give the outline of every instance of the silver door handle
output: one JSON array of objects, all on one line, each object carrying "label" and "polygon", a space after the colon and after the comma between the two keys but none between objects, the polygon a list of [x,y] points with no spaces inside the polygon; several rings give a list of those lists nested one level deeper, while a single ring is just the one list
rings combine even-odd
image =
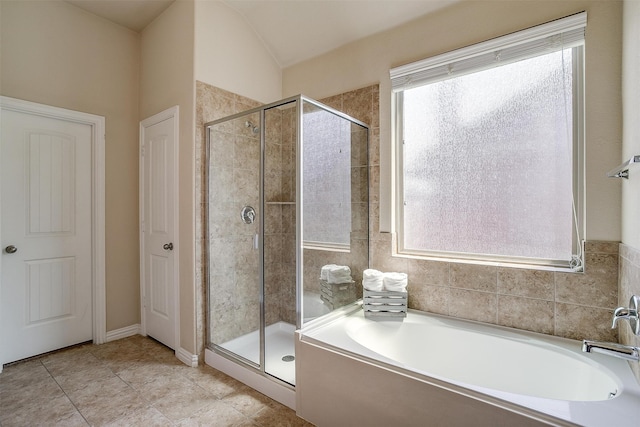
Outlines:
[{"label": "silver door handle", "polygon": [[169,244],[164,244],[163,247],[164,250],[173,250],[173,243],[167,243]]},{"label": "silver door handle", "polygon": [[9,254],[13,254],[13,253],[17,252],[17,247],[13,245],[10,245],[5,248],[5,252]]}]

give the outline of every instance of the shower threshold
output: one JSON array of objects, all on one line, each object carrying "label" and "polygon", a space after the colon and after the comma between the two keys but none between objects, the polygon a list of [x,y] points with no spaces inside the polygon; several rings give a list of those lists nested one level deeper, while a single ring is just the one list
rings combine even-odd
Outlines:
[{"label": "shower threshold", "polygon": [[[295,385],[295,364],[294,359],[295,355],[294,342],[294,338],[295,326],[281,321],[265,327],[265,372],[275,377],[292,385]],[[260,355],[259,351],[260,343],[260,335],[258,330],[257,330],[244,335],[224,343],[219,346],[256,364],[260,364]]]}]

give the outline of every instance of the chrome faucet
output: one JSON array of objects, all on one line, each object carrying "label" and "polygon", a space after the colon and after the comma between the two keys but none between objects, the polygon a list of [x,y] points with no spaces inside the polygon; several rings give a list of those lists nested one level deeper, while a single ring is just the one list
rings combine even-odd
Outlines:
[{"label": "chrome faucet", "polygon": [[[583,340],[582,351],[588,353],[600,353],[633,361],[640,361],[640,348],[636,347],[613,343]],[[631,328],[635,335],[640,335],[640,320],[638,310],[640,303],[640,297],[633,295],[630,300],[629,307],[619,307],[615,309],[611,328],[615,329],[619,320],[624,320],[628,321]]]},{"label": "chrome faucet", "polygon": [[602,342],[586,340],[583,340],[582,351],[588,353],[599,353],[608,355],[633,361],[640,361],[640,348],[614,343]]},{"label": "chrome faucet", "polygon": [[640,321],[638,313],[638,308],[640,304],[640,297],[633,295],[630,299],[629,303],[629,307],[619,307],[615,309],[611,328],[615,329],[619,320],[624,320],[628,321],[630,326],[632,330],[635,335],[640,335]]}]

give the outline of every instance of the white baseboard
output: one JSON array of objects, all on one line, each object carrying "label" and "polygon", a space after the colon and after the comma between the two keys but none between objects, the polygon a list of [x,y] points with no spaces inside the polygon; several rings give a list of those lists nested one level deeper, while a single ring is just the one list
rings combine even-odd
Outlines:
[{"label": "white baseboard", "polygon": [[183,348],[179,347],[175,352],[176,357],[181,361],[188,366],[193,367],[198,367],[198,355],[189,353],[188,351]]},{"label": "white baseboard", "polygon": [[136,324],[108,332],[106,334],[106,342],[114,341],[136,335],[141,334],[141,324]]}]

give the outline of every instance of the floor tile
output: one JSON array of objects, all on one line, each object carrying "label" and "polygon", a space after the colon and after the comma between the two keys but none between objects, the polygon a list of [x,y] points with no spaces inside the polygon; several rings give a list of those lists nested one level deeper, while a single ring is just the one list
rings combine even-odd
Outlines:
[{"label": "floor tile", "polygon": [[235,426],[244,425],[248,426],[252,425],[251,420],[237,410],[221,401],[216,401],[191,416],[178,421],[176,424],[181,427],[202,426],[221,426]]},{"label": "floor tile", "polygon": [[151,339],[139,335],[100,345],[87,344],[65,349],[5,367],[0,376],[0,426],[60,426],[69,427],[93,425],[98,426],[214,426],[235,427],[312,426],[296,416],[294,411],[276,402],[223,373],[208,366],[192,368],[181,363],[170,349]]}]

